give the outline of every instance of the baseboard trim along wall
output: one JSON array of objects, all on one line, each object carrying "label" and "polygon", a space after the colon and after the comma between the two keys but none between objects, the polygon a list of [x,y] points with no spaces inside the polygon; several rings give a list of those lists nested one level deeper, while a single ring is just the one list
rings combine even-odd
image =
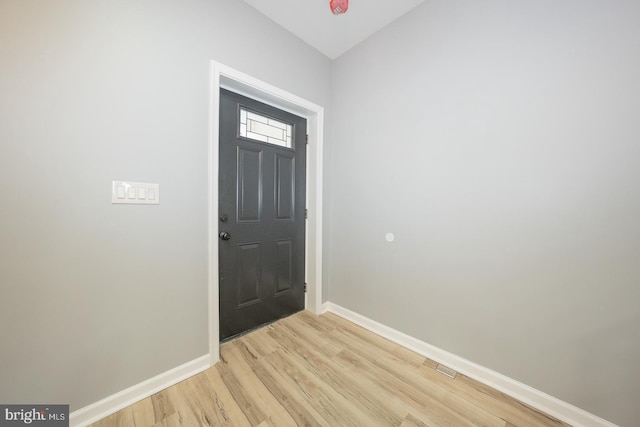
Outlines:
[{"label": "baseboard trim along wall", "polygon": [[119,392],[99,401],[75,411],[70,414],[70,426],[75,427],[84,427],[139,401],[147,397],[203,371],[209,368],[210,357],[208,354],[181,365]]},{"label": "baseboard trim along wall", "polygon": [[[576,427],[619,427],[614,424],[588,412],[494,371],[398,331],[336,304],[326,301],[322,306],[322,313],[327,312],[333,313],[387,339],[439,363],[521,401],[526,404]],[[70,413],[70,427],[84,427],[145,398],[209,368],[210,356],[207,354],[128,388],[99,401]]]},{"label": "baseboard trim along wall", "polygon": [[506,394],[530,406],[576,427],[617,427],[616,425],[586,411],[494,371],[439,348],[405,334],[331,302],[324,302],[322,312],[331,312],[364,328],[404,347],[414,351],[430,359],[447,366],[458,372]]}]

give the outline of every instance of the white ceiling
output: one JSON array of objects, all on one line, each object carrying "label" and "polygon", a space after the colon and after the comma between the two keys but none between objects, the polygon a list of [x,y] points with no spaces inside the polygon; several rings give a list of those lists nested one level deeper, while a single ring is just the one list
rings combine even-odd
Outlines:
[{"label": "white ceiling", "polygon": [[334,59],[382,28],[423,2],[425,0],[350,0],[348,12],[340,15],[332,15],[329,5],[329,0],[243,0],[247,3],[330,58]]}]

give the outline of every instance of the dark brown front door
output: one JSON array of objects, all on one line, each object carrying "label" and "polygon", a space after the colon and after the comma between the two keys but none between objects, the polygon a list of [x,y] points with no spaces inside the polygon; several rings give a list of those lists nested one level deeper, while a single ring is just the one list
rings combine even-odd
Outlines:
[{"label": "dark brown front door", "polygon": [[220,327],[220,339],[224,340],[264,324],[304,309],[306,134],[306,120],[276,108],[221,88],[220,105],[219,205]]}]

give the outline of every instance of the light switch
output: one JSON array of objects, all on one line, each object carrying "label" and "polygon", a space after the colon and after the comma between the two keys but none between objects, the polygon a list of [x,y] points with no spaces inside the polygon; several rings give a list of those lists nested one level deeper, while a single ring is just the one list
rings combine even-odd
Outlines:
[{"label": "light switch", "polygon": [[112,204],[159,204],[159,183],[146,183],[126,181],[112,181]]}]

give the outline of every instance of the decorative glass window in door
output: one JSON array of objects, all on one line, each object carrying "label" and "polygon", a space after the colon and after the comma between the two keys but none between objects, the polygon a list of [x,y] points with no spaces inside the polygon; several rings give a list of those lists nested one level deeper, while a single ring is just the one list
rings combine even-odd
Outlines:
[{"label": "decorative glass window in door", "polygon": [[292,143],[293,125],[250,111],[240,106],[240,136],[288,148],[292,148]]}]

